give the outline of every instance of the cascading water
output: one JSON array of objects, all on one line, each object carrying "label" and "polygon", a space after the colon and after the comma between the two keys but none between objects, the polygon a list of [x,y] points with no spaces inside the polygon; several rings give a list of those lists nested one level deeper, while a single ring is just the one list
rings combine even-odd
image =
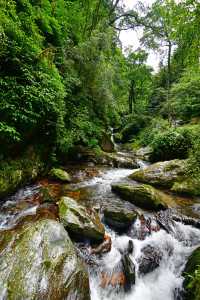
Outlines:
[{"label": "cascading water", "polygon": [[[191,253],[200,243],[200,231],[194,227],[177,222],[173,222],[170,234],[162,229],[157,232],[153,232],[144,240],[140,240],[136,238],[132,238],[126,234],[120,235],[114,231],[107,227],[106,228],[107,233],[112,237],[112,248],[110,252],[97,259],[96,264],[89,267],[90,273],[91,300],[162,300],[168,300],[181,299],[180,292],[183,280],[181,274],[184,268],[187,258]],[[134,263],[136,268],[136,281],[129,292],[125,293],[121,290],[117,289],[111,285],[101,288],[102,274],[105,269],[111,272],[119,263],[121,258],[121,254],[126,248],[129,240],[133,240],[134,250],[130,257]],[[133,170],[118,170],[111,170],[105,173],[99,178],[95,178],[81,185],[89,187],[95,186],[96,196],[94,200],[100,203],[103,199],[116,198],[115,194],[111,196],[110,184],[117,181],[122,182]],[[145,275],[140,274],[139,269],[139,261],[142,256],[142,250],[146,246],[150,246],[156,249],[161,254],[161,259],[157,268]],[[137,231],[138,221],[136,221],[131,231]]]},{"label": "cascading water", "polygon": [[[122,235],[118,233],[106,226],[106,230],[112,239],[112,246],[111,251],[105,254],[95,256],[93,263],[89,264],[91,300],[175,300],[181,299],[180,292],[183,280],[181,274],[184,268],[187,258],[195,248],[200,245],[200,231],[194,227],[177,222],[170,223],[172,228],[169,233],[162,229],[147,235],[145,239],[140,239],[136,234],[131,234],[140,230],[140,222],[137,220],[130,231]],[[112,205],[134,209],[148,217],[153,215],[151,213],[141,210],[130,203],[122,200],[111,191],[111,184],[115,182],[129,182],[128,176],[134,171],[131,169],[103,169],[101,175],[80,183],[72,184],[72,189],[85,189],[88,191],[87,198],[89,205],[94,206],[98,204],[101,208]],[[33,203],[26,200],[30,196],[36,195],[39,191],[39,186],[33,186],[21,190],[13,197],[9,198],[1,207],[0,214],[0,229],[10,228],[14,226],[19,220],[23,216],[35,214],[38,206],[37,201]],[[124,292],[123,287],[115,286],[111,284],[102,284],[102,275],[105,271],[111,274],[113,270],[117,270],[119,264],[130,240],[133,242],[134,248],[132,253],[129,257],[135,265],[136,274],[135,283],[128,292]],[[140,263],[144,253],[142,250],[149,246],[156,250],[160,257],[158,266],[148,273],[142,274],[140,270]],[[194,213],[199,213],[198,205]],[[175,207],[173,212],[176,213]]]},{"label": "cascading water", "polygon": [[[100,287],[100,278],[99,274],[104,264],[113,268],[113,265],[118,263],[120,259],[120,255],[119,248],[127,247],[127,244],[130,237],[124,236],[119,236],[113,232],[109,231],[112,237],[113,243],[112,249],[110,253],[104,255],[101,261],[101,266],[98,267],[99,272],[94,272],[91,270],[90,284],[91,288],[91,299],[94,300],[133,300],[142,300],[146,299],[151,300],[171,300],[176,299],[176,291],[181,290],[182,282],[181,273],[184,267],[186,259],[192,251],[200,242],[200,237],[199,230],[182,224],[176,224],[180,235],[181,236],[169,234],[162,230],[153,233],[143,241],[140,241],[136,239],[132,239],[134,246],[134,252],[130,257],[136,266],[136,282],[131,291],[125,295],[124,293],[118,294],[109,286],[107,290]],[[138,264],[137,262],[141,255],[141,249],[148,245],[150,245],[158,249],[162,254],[162,259],[158,268],[148,274],[141,276],[138,273]],[[175,232],[177,228],[174,228]]]}]

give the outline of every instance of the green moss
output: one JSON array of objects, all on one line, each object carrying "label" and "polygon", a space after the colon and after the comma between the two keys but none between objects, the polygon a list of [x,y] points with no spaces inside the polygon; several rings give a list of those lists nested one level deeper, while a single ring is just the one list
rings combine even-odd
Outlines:
[{"label": "green moss", "polygon": [[100,219],[98,215],[95,211],[91,210],[88,211],[87,208],[77,203],[74,199],[67,197],[62,197],[58,204],[59,208],[59,216],[61,221],[66,228],[73,234],[80,239],[85,238],[98,241],[102,240],[104,236],[105,230],[103,225],[100,221]]},{"label": "green moss", "polygon": [[181,182],[177,182],[172,186],[171,190],[177,193],[190,195],[192,196],[196,196],[200,195],[200,180],[192,178],[187,178],[189,179],[186,179]]},{"label": "green moss", "polygon": [[64,229],[62,225],[55,221],[51,220],[38,220],[37,222],[22,225],[14,230],[2,232],[0,240],[0,295],[6,294],[6,298],[11,300],[18,299],[55,299],[59,300],[69,298],[71,299],[71,295],[75,293],[78,295],[75,299],[81,300],[90,299],[89,295],[88,276],[84,265],[81,260],[77,257],[75,249],[67,233]]},{"label": "green moss", "polygon": [[20,186],[29,183],[35,179],[40,174],[44,171],[44,164],[41,160],[39,155],[34,153],[31,154],[27,152],[20,159],[12,160],[7,161],[0,164],[0,197],[4,197],[8,194],[12,193]]},{"label": "green moss", "polygon": [[185,278],[184,282],[184,286],[186,293],[185,300],[200,300],[200,248],[197,248],[192,254],[189,258],[187,263],[183,274]]},{"label": "green moss", "polygon": [[112,190],[117,193],[123,198],[126,200],[131,202],[137,206],[143,208],[152,210],[156,210],[163,209],[168,207],[167,200],[167,199],[164,194],[160,192],[151,186],[146,184],[138,185],[117,184],[116,185],[112,185]]},{"label": "green moss", "polygon": [[183,181],[183,180],[186,175],[186,171],[185,171],[187,164],[187,160],[171,160],[173,161],[158,162],[151,165],[142,170],[135,171],[134,173],[129,176],[132,179],[137,181],[151,184],[157,186],[161,186],[169,188],[171,188],[175,182],[179,182]]},{"label": "green moss", "polygon": [[50,170],[49,174],[51,178],[66,182],[70,182],[71,180],[70,175],[64,170],[58,168],[54,168]]}]

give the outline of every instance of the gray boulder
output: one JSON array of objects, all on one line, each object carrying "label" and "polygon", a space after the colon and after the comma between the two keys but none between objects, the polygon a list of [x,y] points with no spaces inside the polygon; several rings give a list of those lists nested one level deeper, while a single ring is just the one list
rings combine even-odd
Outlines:
[{"label": "gray boulder", "polygon": [[59,216],[61,221],[70,233],[74,234],[76,238],[84,239],[88,239],[96,241],[102,241],[104,237],[105,231],[104,227],[100,220],[98,213],[94,210],[85,207],[79,204],[74,199],[67,197],[62,197],[58,204],[59,208]]},{"label": "gray boulder", "polygon": [[56,299],[90,300],[88,275],[84,263],[78,258],[74,247],[68,235],[63,226],[54,220],[39,220],[34,223],[26,223],[15,230],[2,232],[0,239],[0,298],[13,300],[17,299],[36,300],[47,299],[51,300]]}]

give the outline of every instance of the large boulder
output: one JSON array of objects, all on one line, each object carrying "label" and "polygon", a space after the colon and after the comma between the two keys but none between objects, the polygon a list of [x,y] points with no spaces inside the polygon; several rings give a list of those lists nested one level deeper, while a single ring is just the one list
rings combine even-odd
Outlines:
[{"label": "large boulder", "polygon": [[158,210],[167,208],[169,204],[168,201],[168,196],[149,185],[143,184],[132,185],[128,184],[113,184],[112,187],[112,191],[113,191],[118,194],[124,199],[130,202],[139,207],[146,209],[154,210]]},{"label": "large boulder", "polygon": [[62,225],[55,221],[46,219],[47,220],[39,220],[34,223],[25,223],[17,229],[13,231],[2,232],[0,239],[0,298],[13,300],[17,299],[36,300],[47,299],[51,300],[55,299],[59,300],[63,299],[86,300],[90,300],[89,289],[89,283],[87,271],[84,264],[77,255],[74,247],[67,233]]},{"label": "large boulder", "polygon": [[129,177],[134,180],[145,183],[148,183],[156,186],[160,186],[164,187],[171,188],[175,182],[179,182],[182,181],[185,175],[185,171],[187,163],[187,160],[180,160],[176,159],[176,160],[161,162],[156,163],[149,166],[143,169],[136,171],[132,174]]},{"label": "large boulder", "polygon": [[192,253],[187,262],[184,270],[183,275],[185,279],[183,284],[185,291],[184,299],[187,300],[199,300],[200,298],[200,275],[199,277],[200,271],[200,247],[199,247]]},{"label": "large boulder", "polygon": [[70,182],[71,180],[71,178],[69,174],[64,170],[58,168],[55,168],[51,169],[49,173],[50,177],[50,178],[64,182]]},{"label": "large boulder", "polygon": [[129,208],[118,206],[112,206],[110,205],[104,209],[104,217],[105,223],[106,223],[111,226],[118,229],[123,229],[128,227],[135,221],[137,217],[137,213],[134,211],[129,209]]},{"label": "large boulder", "polygon": [[96,211],[85,207],[77,203],[74,199],[67,197],[62,197],[58,204],[59,208],[59,216],[61,221],[70,233],[74,234],[75,237],[81,239],[89,239],[93,241],[102,241],[104,237],[105,231],[104,227],[100,220],[99,216]]},{"label": "large boulder", "polygon": [[172,187],[171,190],[174,192],[181,194],[196,196],[200,195],[200,180],[196,178],[188,178],[180,182],[175,182]]}]

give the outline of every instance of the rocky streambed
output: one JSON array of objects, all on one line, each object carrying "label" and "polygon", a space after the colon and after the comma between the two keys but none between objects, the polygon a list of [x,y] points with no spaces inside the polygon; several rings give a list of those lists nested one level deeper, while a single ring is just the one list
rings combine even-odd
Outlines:
[{"label": "rocky streambed", "polygon": [[[97,167],[93,163],[77,167],[72,166],[65,169],[72,175],[61,180],[55,180],[54,176],[21,189],[13,195],[2,200],[0,211],[0,299],[54,299],[87,300],[128,299],[141,300],[145,299],[152,300],[198,299],[183,290],[183,282],[186,289],[191,283],[188,276],[183,273],[189,257],[200,245],[200,200],[176,195],[169,191],[169,185],[160,191],[156,188],[152,178],[152,166],[145,169],[146,165],[141,159],[139,162],[142,169],[133,171],[136,163],[129,168]],[[194,264],[186,266],[191,272],[195,272],[195,268],[200,262],[197,258]],[[121,152],[120,161],[127,167],[126,154]],[[176,167],[171,167],[173,178],[177,176],[175,171],[179,162],[175,162]],[[148,173],[150,167],[151,180],[144,179],[144,172]],[[166,181],[166,176],[162,174],[156,177],[157,182],[159,176]],[[148,185],[152,180],[154,187]],[[161,172],[162,167],[155,174]],[[182,174],[179,169],[178,176]],[[129,161],[131,156],[127,154]]]}]

